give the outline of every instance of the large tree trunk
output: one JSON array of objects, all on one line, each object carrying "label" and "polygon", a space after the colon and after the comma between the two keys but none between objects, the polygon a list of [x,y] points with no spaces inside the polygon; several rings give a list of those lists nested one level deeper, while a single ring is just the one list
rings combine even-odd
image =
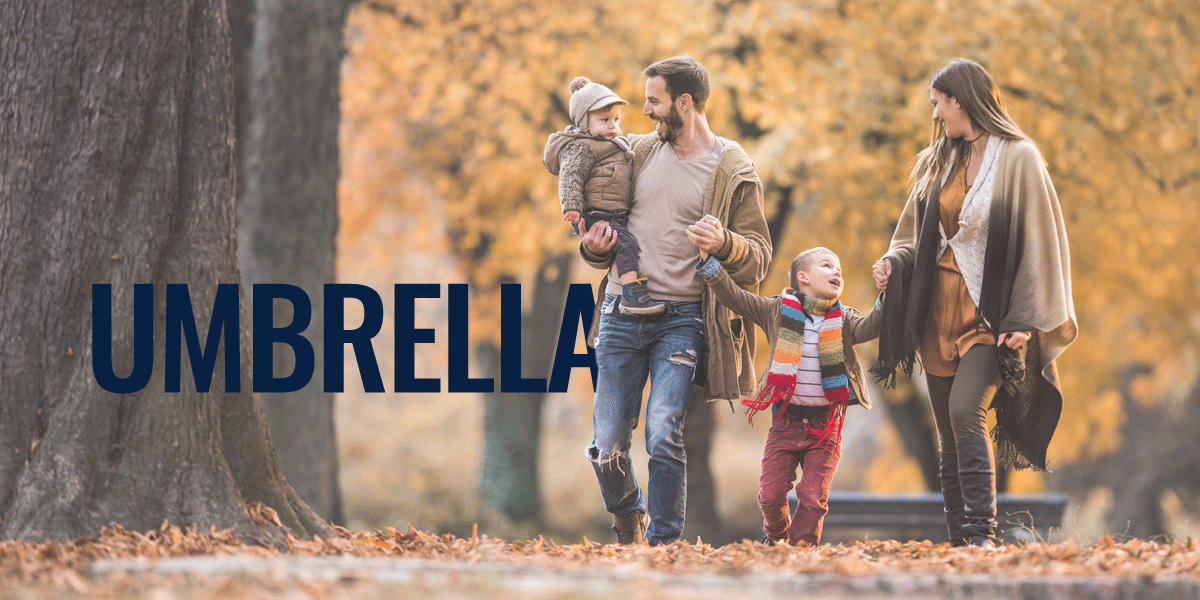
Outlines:
[{"label": "large tree trunk", "polygon": [[711,467],[711,457],[715,424],[714,410],[729,408],[728,402],[723,400],[710,402],[706,401],[696,388],[685,421],[684,437],[687,460],[687,498],[684,537],[690,540],[699,537],[707,543],[715,545],[731,542],[717,507],[717,495],[715,479]]},{"label": "large tree trunk", "polygon": [[[335,257],[337,214],[339,87],[346,2],[326,0],[256,0],[253,21],[253,42],[233,44],[235,49],[249,47],[248,109],[242,119],[248,126],[240,146],[245,183],[238,207],[238,226],[242,268],[248,292],[254,283],[287,283],[304,289],[312,303],[312,322],[304,334],[317,350],[313,382],[296,392],[263,394],[267,419],[284,473],[299,495],[323,517],[344,524],[334,423],[334,395],[324,390],[323,313],[323,285],[336,282]],[[287,375],[295,366],[295,355],[285,348],[276,358],[277,375]],[[292,317],[289,303],[279,302],[274,313],[277,327],[288,324]]]},{"label": "large tree trunk", "polygon": [[488,341],[477,345],[478,363],[486,369],[488,376],[496,378],[497,392],[484,395],[483,445],[480,478],[480,523],[491,528],[522,524],[537,527],[542,524],[542,505],[540,487],[539,465],[541,432],[541,415],[545,394],[531,393],[499,393],[499,368],[502,350]]},{"label": "large tree trunk", "polygon": [[[481,520],[488,524],[501,514],[503,520],[537,526],[542,524],[542,505],[539,474],[542,409],[546,393],[499,393],[500,380],[497,378],[497,393],[485,394],[483,458],[481,468]],[[562,314],[569,284],[570,267],[574,254],[559,254],[549,259],[539,270],[534,286],[532,306],[522,314],[522,348],[504,348],[503,352],[521,352],[523,376],[529,378],[549,377],[559,334],[560,320],[553,316]],[[499,372],[500,350],[492,344],[481,344],[480,363],[491,365],[489,376],[496,377]]]},{"label": "large tree trunk", "polygon": [[[5,256],[0,281],[0,449],[0,539],[69,541],[115,522],[134,530],[157,528],[165,518],[174,524],[256,531],[245,502],[260,502],[276,510],[283,524],[301,536],[327,528],[283,480],[267,432],[262,406],[251,392],[248,330],[241,305],[241,354],[240,392],[225,392],[225,368],[218,358],[210,393],[197,393],[185,358],[182,393],[164,393],[165,283],[188,283],[201,335],[206,331],[219,283],[240,282],[235,242],[229,32],[221,0],[201,0],[142,5],[111,1],[9,0],[0,4],[0,166],[0,254]],[[113,365],[100,364],[120,377],[132,371],[135,344],[133,291],[136,283],[154,283],[154,355],[158,364],[144,389],[123,395],[100,388],[91,363],[94,348],[112,349]],[[112,339],[92,339],[92,285],[111,283],[112,312],[95,314],[95,320],[112,319]]]}]

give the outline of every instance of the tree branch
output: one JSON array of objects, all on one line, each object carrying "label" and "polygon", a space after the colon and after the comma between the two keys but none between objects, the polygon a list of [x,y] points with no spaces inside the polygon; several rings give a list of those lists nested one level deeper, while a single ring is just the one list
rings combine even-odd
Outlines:
[{"label": "tree branch", "polygon": [[[369,10],[393,17],[400,21],[405,25],[419,29],[424,28],[424,23],[417,20],[410,14],[405,13],[401,13],[399,9],[394,6],[385,3],[379,0],[362,0],[362,4]],[[357,0],[347,0],[349,5],[353,3]]]}]

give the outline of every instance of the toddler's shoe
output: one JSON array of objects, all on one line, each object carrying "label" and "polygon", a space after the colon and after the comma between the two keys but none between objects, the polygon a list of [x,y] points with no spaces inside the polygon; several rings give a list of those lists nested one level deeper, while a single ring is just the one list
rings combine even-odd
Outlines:
[{"label": "toddler's shoe", "polygon": [[623,291],[619,309],[624,314],[631,315],[641,315],[658,314],[666,311],[666,305],[662,302],[652,299],[649,295],[646,284],[648,279],[644,277],[623,285]]}]

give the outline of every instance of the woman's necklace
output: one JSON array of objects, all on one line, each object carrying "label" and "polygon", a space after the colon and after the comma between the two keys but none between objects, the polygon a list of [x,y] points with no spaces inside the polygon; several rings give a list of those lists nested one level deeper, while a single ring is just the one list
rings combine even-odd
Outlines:
[{"label": "woman's necklace", "polygon": [[964,154],[965,160],[963,166],[963,181],[964,189],[968,189],[972,186],[967,183],[967,175],[973,154],[973,144],[985,135],[986,131],[981,133],[975,138],[967,142],[967,150]]}]

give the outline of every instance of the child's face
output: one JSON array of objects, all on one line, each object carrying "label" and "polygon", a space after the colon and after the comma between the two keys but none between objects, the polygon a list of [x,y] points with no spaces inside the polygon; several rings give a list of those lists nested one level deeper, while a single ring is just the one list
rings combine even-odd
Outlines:
[{"label": "child's face", "polygon": [[622,114],[620,105],[610,105],[610,106],[590,112],[588,116],[588,132],[593,135],[598,135],[610,140],[617,136],[621,135],[620,124]]},{"label": "child's face", "polygon": [[811,264],[804,270],[797,273],[797,290],[822,299],[831,300],[838,300],[843,292],[844,283],[841,270],[840,261],[836,255],[829,253],[821,253],[811,259]]}]

